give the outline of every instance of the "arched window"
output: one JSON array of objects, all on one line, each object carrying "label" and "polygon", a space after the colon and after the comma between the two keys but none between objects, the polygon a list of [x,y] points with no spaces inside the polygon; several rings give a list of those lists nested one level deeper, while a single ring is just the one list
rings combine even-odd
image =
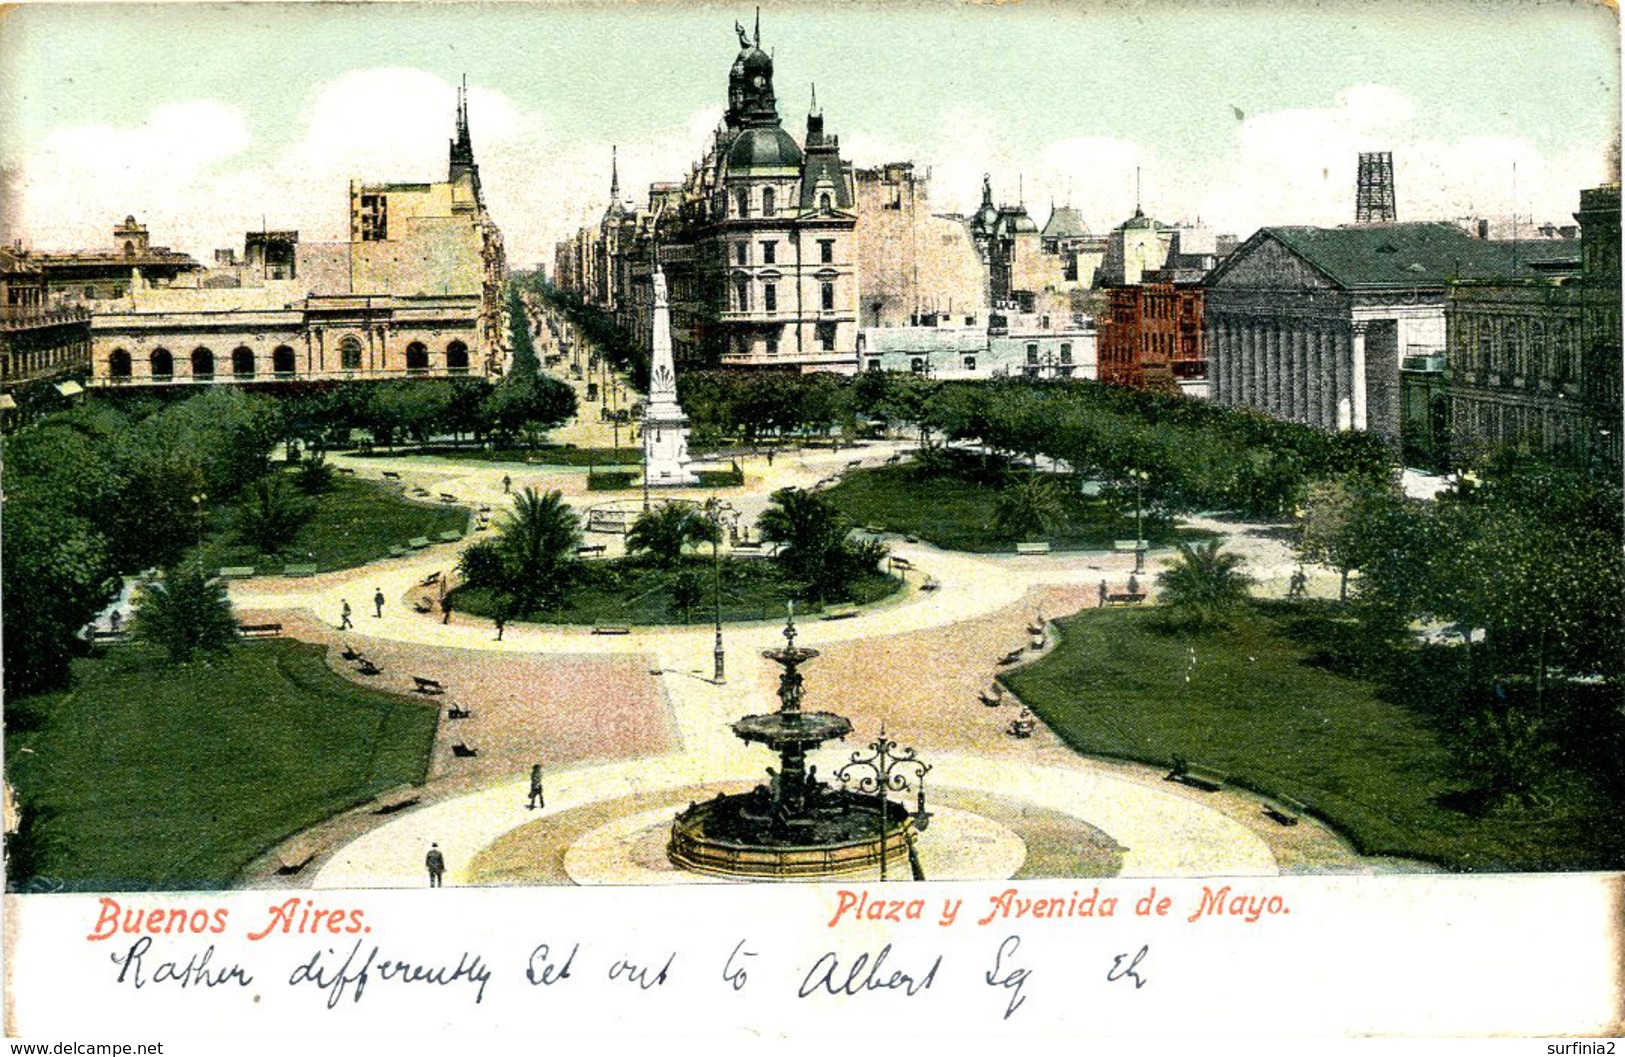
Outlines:
[{"label": "arched window", "polygon": [[420,342],[412,342],[406,348],[406,364],[408,373],[422,373],[428,369],[428,353],[426,347]]},{"label": "arched window", "polygon": [[340,342],[339,348],[342,369],[347,371],[360,370],[362,361],[362,347],[360,341],[352,336],[346,336]]},{"label": "arched window", "polygon": [[463,373],[467,372],[469,365],[468,349],[465,343],[458,341],[453,341],[448,345],[446,353],[446,363],[448,371],[452,373]]},{"label": "arched window", "polygon": [[135,254],[135,248],[133,242],[127,240],[123,246],[123,254],[127,257],[133,257]]},{"label": "arched window", "polygon": [[736,310],[742,312],[748,312],[750,308],[750,283],[748,278],[744,276],[735,277]]},{"label": "arched window", "polygon": [[775,192],[773,188],[769,187],[763,189],[762,196],[762,212],[764,216],[773,216],[775,212]]},{"label": "arched window", "polygon": [[173,376],[173,358],[169,350],[160,347],[154,350],[150,357],[151,376],[156,380],[170,380]]},{"label": "arched window", "polygon": [[253,351],[246,346],[239,346],[232,351],[232,366],[233,374],[240,378],[252,378],[255,374],[255,359]]},{"label": "arched window", "polygon": [[280,345],[273,350],[273,372],[279,376],[292,376],[296,371],[296,357],[295,352],[290,346]]},{"label": "arched window", "polygon": [[832,211],[832,202],[831,197],[828,192],[822,192],[819,197],[819,211],[826,213]]},{"label": "arched window", "polygon": [[740,217],[748,217],[750,200],[748,188],[741,187],[736,192],[736,214]]},{"label": "arched window", "polygon": [[212,380],[215,372],[215,364],[214,355],[211,350],[205,347],[197,347],[191,355],[192,373],[195,380],[207,381]]},{"label": "arched window", "polygon": [[131,355],[124,349],[114,349],[109,357],[109,370],[110,376],[114,381],[130,379],[132,371]]}]

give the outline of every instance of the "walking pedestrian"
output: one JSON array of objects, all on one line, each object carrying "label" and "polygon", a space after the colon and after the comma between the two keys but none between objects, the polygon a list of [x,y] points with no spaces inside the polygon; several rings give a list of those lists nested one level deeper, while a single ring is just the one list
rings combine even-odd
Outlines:
[{"label": "walking pedestrian", "polygon": [[506,612],[499,611],[494,618],[496,630],[496,641],[502,641],[507,620]]},{"label": "walking pedestrian", "polygon": [[504,494],[511,494],[511,487],[512,481],[511,476],[505,474],[503,478]]},{"label": "walking pedestrian", "polygon": [[109,623],[111,631],[116,634],[120,633],[122,627],[123,619],[121,610],[115,608],[111,613],[109,617]]},{"label": "walking pedestrian", "polygon": [[436,843],[432,843],[426,855],[425,862],[429,878],[429,884],[431,888],[441,888],[445,869],[445,860]]},{"label": "walking pedestrian", "polygon": [[385,597],[380,588],[376,588],[374,597],[375,609],[375,617],[381,619],[382,612],[385,602]]},{"label": "walking pedestrian", "polygon": [[1100,580],[1098,591],[1098,606],[1103,609],[1106,605],[1108,594],[1108,588],[1106,580]]},{"label": "walking pedestrian", "polygon": [[341,599],[341,621],[339,626],[340,630],[350,629],[353,627],[352,620],[352,610],[350,605],[346,599]]},{"label": "walking pedestrian", "polygon": [[529,801],[527,805],[527,809],[545,808],[545,802],[543,794],[543,772],[541,764],[537,763],[533,766],[530,777]]},{"label": "walking pedestrian", "polygon": [[453,607],[451,596],[443,596],[440,600],[440,607],[442,611],[442,625],[449,624],[449,620],[452,613]]}]

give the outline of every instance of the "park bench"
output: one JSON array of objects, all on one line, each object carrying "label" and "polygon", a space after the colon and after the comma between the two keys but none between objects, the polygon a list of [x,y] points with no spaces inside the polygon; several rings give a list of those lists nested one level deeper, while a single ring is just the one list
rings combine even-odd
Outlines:
[{"label": "park bench", "polygon": [[918,544],[920,541],[918,537],[914,535],[904,535],[904,542],[910,544]]},{"label": "park bench", "polygon": [[1012,720],[1005,731],[1009,736],[1022,739],[1029,738],[1033,735],[1036,727],[1036,720],[1028,716],[1023,716]]},{"label": "park bench", "polygon": [[1198,766],[1194,766],[1182,758],[1176,756],[1169,771],[1164,780],[1177,782],[1205,792],[1216,792],[1223,788],[1229,776]]},{"label": "park bench", "polygon": [[239,624],[239,633],[246,637],[275,637],[281,635],[283,627],[281,623],[272,622],[268,623]]},{"label": "park bench", "polygon": [[340,653],[341,658],[348,661],[355,661],[361,659],[361,655],[351,647],[348,643],[344,643]]},{"label": "park bench", "polygon": [[402,557],[409,553],[407,548],[399,545],[393,545],[388,548],[388,556],[391,558],[397,558]]},{"label": "park bench", "polygon": [[886,464],[890,465],[899,463],[903,457],[901,454],[894,454],[885,460]]},{"label": "park bench", "polygon": [[434,608],[434,603],[427,598],[419,598],[413,604],[414,611],[420,614],[426,614],[432,612]]},{"label": "park bench", "polygon": [[111,630],[100,630],[98,629],[91,632],[93,642],[122,642],[127,640],[127,633],[122,630],[115,631]]},{"label": "park bench", "polygon": [[401,480],[401,476],[399,472],[386,470],[381,472],[381,477],[388,480],[399,481]]},{"label": "park bench", "polygon": [[415,537],[408,540],[407,546],[414,550],[418,550],[426,548],[431,545],[429,539],[425,537]]},{"label": "park bench", "polygon": [[295,578],[314,576],[318,570],[318,565],[310,563],[286,565],[283,570],[284,577]]},{"label": "park bench", "polygon": [[991,707],[999,707],[1004,703],[1004,699],[1002,687],[994,683],[990,689],[979,694],[979,699],[984,706]]},{"label": "park bench", "polygon": [[470,758],[478,756],[478,750],[460,742],[453,744],[452,749],[453,756],[459,758]]},{"label": "park bench", "polygon": [[821,616],[821,620],[828,621],[836,621],[854,618],[860,614],[855,610],[847,610],[845,611],[826,613]]},{"label": "park bench", "polygon": [[372,813],[376,815],[389,815],[418,804],[421,798],[417,789],[409,785],[404,785],[385,792],[374,800],[375,807]]},{"label": "park bench", "polygon": [[941,583],[933,576],[928,575],[920,588],[922,591],[931,592],[940,589]]},{"label": "park bench", "polygon": [[335,472],[346,475],[354,476],[356,472],[354,468],[340,466],[338,467],[334,467]]},{"label": "park bench", "polygon": [[230,566],[218,568],[218,576],[222,579],[238,579],[251,578],[255,573],[255,568],[250,566]]},{"label": "park bench", "polygon": [[470,710],[452,704],[448,709],[446,717],[450,720],[457,720],[470,718],[471,714]]},{"label": "park bench", "polygon": [[596,544],[594,545],[582,545],[577,547],[576,551],[578,555],[602,555],[607,550],[607,546],[602,544]]},{"label": "park bench", "polygon": [[379,666],[369,659],[364,657],[358,657],[358,672],[363,675],[370,676],[381,674],[382,670]]},{"label": "park bench", "polygon": [[457,498],[454,494],[446,493],[440,493],[439,497],[443,503],[453,504],[457,502]]},{"label": "park bench", "polygon": [[475,531],[482,532],[489,530],[489,522],[483,517],[475,526]]},{"label": "park bench", "polygon": [[863,527],[863,532],[873,535],[883,535],[886,531],[885,527],[877,524],[870,524]]},{"label": "park bench", "polygon": [[451,543],[460,541],[463,537],[462,533],[455,530],[448,530],[439,534],[440,541]]},{"label": "park bench", "polygon": [[1015,552],[1019,555],[1041,555],[1051,553],[1051,544],[1045,540],[1035,542],[1017,542]]},{"label": "park bench", "polygon": [[1295,826],[1301,816],[1309,813],[1311,809],[1309,804],[1287,796],[1278,796],[1275,803],[1266,802],[1263,806],[1263,813],[1272,820],[1283,826]]},{"label": "park bench", "polygon": [[1021,659],[1025,651],[1026,647],[1022,646],[1014,649],[1002,656],[998,662],[999,666],[1009,665],[1014,663]]},{"label": "park bench", "polygon": [[432,573],[421,581],[420,586],[431,586],[439,583],[442,577],[441,571],[437,571]]},{"label": "park bench", "polygon": [[437,680],[428,677],[412,676],[415,686],[415,692],[425,695],[439,695],[445,692],[443,685]]},{"label": "park bench", "polygon": [[626,627],[612,626],[595,626],[592,630],[592,635],[630,635],[630,628]]},{"label": "park bench", "polygon": [[1144,592],[1120,592],[1107,594],[1107,604],[1112,606],[1127,605],[1137,605],[1143,603],[1146,597]]},{"label": "park bench", "polygon": [[411,493],[414,497],[423,498],[427,498],[430,494],[428,490],[421,486],[415,486],[411,489]]},{"label": "park bench", "polygon": [[860,467],[863,460],[860,458],[851,460],[846,464],[848,468],[853,468]]}]

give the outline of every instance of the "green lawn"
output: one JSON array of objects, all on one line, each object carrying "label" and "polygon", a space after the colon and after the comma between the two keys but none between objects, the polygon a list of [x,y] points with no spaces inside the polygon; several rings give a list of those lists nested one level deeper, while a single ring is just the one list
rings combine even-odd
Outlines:
[{"label": "green lawn", "polygon": [[[285,564],[314,564],[322,571],[354,567],[387,556],[391,546],[402,546],[417,536],[435,540],[442,531],[466,531],[470,517],[466,508],[412,501],[379,484],[336,475],[329,491],[313,498],[313,512],[278,555],[265,555],[237,539],[232,527],[235,510],[229,506],[211,513],[209,534],[205,539],[203,567],[209,571],[228,566],[253,566],[261,573],[279,573]],[[194,561],[195,551],[186,556],[185,561]]]},{"label": "green lawn", "polygon": [[436,708],[357,687],[328,670],[320,647],[280,640],[239,645],[228,655],[175,667],[144,646],[120,646],[74,665],[72,690],[7,702],[6,770],[26,812],[46,809],[46,846],[37,873],[72,890],[141,890],[229,887],[246,865],[286,836],[393,787],[424,780],[436,722]]},{"label": "green lawn", "polygon": [[[582,562],[579,567],[581,575],[560,606],[527,616],[526,620],[543,623],[587,625],[619,625],[710,624],[715,618],[712,562],[703,558],[688,558],[678,570],[660,570],[638,561]],[[797,614],[812,614],[877,601],[898,591],[903,582],[876,572],[855,584],[849,599],[828,606],[804,601],[797,585],[785,582],[774,562],[763,560],[724,560],[722,565],[723,621],[736,622],[784,618],[786,602],[795,599]],[[679,573],[686,570],[703,585],[700,601],[686,613],[675,605],[671,588]],[[488,617],[495,610],[491,596],[485,589],[458,588],[454,597],[458,610]]]},{"label": "green lawn", "polygon": [[[1016,540],[996,532],[995,524],[999,487],[948,473],[926,477],[916,467],[906,465],[853,471],[844,475],[839,484],[821,494],[859,525],[879,525],[892,532],[916,536],[946,549],[974,552],[1011,552]],[[1066,489],[1062,494],[1068,522],[1047,538],[1057,550],[1110,550],[1114,541],[1134,539],[1135,521],[1132,507],[1122,516],[1103,500],[1084,497]],[[1206,534],[1169,527],[1166,522],[1147,518],[1144,525],[1146,537],[1154,547]],[[1070,479],[1058,478],[1064,487]]]},{"label": "green lawn", "polygon": [[1383,700],[1375,687],[1314,666],[1271,618],[1251,610],[1231,628],[1194,638],[1155,630],[1153,612],[1088,610],[1061,622],[1061,641],[1050,657],[1005,677],[1011,689],[1079,752],[1167,765],[1174,754],[1267,795],[1285,795],[1308,803],[1366,853],[1419,858],[1461,870],[1616,869],[1625,862],[1625,826],[1618,803],[1574,773],[1555,773],[1537,808],[1470,813],[1447,806],[1468,785],[1429,721],[1406,704]]}]

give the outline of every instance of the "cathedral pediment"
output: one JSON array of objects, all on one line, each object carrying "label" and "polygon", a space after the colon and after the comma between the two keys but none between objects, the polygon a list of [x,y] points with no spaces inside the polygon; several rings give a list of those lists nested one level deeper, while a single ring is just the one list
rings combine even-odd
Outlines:
[{"label": "cathedral pediment", "polygon": [[1336,285],[1310,263],[1274,238],[1265,234],[1255,241],[1238,249],[1212,278],[1209,285],[1216,288],[1299,290],[1314,289],[1335,289]]}]

